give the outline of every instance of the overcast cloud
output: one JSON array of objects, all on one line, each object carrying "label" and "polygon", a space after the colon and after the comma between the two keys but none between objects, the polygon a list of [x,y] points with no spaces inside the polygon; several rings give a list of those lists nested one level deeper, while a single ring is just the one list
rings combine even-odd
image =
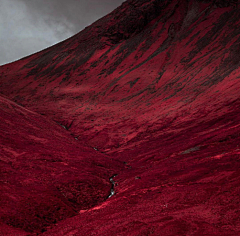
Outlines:
[{"label": "overcast cloud", "polygon": [[77,33],[98,19],[112,11],[124,1],[122,0],[0,0],[0,65],[16,60],[57,43]]}]

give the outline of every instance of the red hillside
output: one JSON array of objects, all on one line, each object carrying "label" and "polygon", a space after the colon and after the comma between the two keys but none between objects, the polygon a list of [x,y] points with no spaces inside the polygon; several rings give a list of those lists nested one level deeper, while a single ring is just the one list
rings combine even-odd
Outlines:
[{"label": "red hillside", "polygon": [[10,64],[0,67],[0,155],[0,235],[69,235],[160,235],[165,236],[185,235],[210,236],[240,235],[240,53],[240,2],[216,0],[128,0],[114,11],[76,35],[54,46]]}]

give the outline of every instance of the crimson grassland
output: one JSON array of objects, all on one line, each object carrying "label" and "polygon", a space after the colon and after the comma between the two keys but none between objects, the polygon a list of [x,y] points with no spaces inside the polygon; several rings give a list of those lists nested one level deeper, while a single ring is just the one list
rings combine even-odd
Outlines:
[{"label": "crimson grassland", "polygon": [[[79,235],[159,235],[166,236],[185,235],[210,236],[240,235],[240,53],[240,1],[166,0],[128,0],[115,10],[74,36],[54,46],[15,62],[0,67],[0,235],[40,235],[44,236]],[[111,188],[115,194],[109,198]],[[115,185],[109,180],[113,175]]]}]

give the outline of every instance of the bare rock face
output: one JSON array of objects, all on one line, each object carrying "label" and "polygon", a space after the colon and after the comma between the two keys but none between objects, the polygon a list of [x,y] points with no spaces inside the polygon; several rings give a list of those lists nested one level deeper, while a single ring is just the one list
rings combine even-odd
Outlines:
[{"label": "bare rock face", "polygon": [[114,11],[71,38],[54,46],[10,64],[0,67],[0,156],[1,173],[0,178],[0,234],[5,235],[112,235],[240,235],[239,205],[240,109],[239,95],[240,85],[240,30],[239,1],[171,0],[128,0]]}]

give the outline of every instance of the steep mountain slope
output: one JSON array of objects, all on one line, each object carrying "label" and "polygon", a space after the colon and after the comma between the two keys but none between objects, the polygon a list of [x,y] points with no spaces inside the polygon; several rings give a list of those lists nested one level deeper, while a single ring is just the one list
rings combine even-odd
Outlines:
[{"label": "steep mountain slope", "polygon": [[[77,35],[62,43],[20,61],[1,68],[2,79],[1,92],[17,102],[33,110],[47,115],[69,127],[71,132],[87,139],[90,145],[98,145],[100,149],[104,150],[126,144],[134,135],[131,128],[122,127],[124,123],[135,124],[138,132],[146,132],[147,127],[157,122],[161,123],[167,120],[173,120],[177,118],[176,110],[179,114],[189,111],[190,107],[200,103],[211,105],[204,108],[205,112],[214,111],[210,99],[215,100],[221,98],[220,108],[224,102],[232,99],[222,95],[221,83],[225,84],[224,79],[231,77],[235,78],[239,64],[239,8],[226,7],[221,9],[215,4],[199,1],[158,1],[128,1],[111,14],[100,20]],[[205,98],[202,94],[213,94]]]},{"label": "steep mountain slope", "polygon": [[[54,146],[43,146],[50,155],[63,145],[65,139],[72,138],[70,147],[66,152],[67,161],[71,157],[72,164],[77,170],[86,164],[75,166],[76,157],[69,150],[80,150],[85,145],[96,149],[125,164],[125,168],[112,161],[108,164],[103,154],[93,154],[104,167],[101,171],[101,181],[106,181],[107,175],[119,174],[114,178],[116,195],[106,200],[106,190],[110,183],[101,185],[100,200],[87,206],[76,216],[63,221],[47,231],[45,235],[234,235],[240,234],[239,176],[240,102],[240,28],[239,1],[169,0],[128,0],[113,12],[71,38],[57,45],[13,63],[0,67],[0,92],[16,103],[44,116],[62,125],[67,129],[61,139],[54,142]],[[90,170],[94,180],[98,171],[96,165]],[[83,161],[89,164],[93,161],[84,155]],[[89,195],[89,200],[98,197]],[[28,148],[28,143],[20,145]],[[56,184],[61,180],[56,177]]]}]

